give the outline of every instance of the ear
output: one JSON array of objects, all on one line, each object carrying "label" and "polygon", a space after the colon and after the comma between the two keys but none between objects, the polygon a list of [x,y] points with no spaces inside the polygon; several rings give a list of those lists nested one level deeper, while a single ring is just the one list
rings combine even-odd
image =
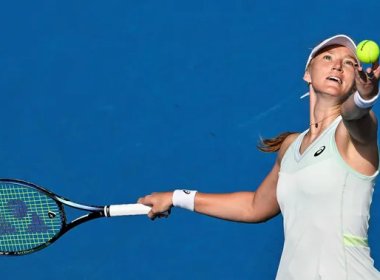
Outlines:
[{"label": "ear", "polygon": [[311,84],[311,78],[310,74],[308,70],[306,70],[304,74],[303,80],[309,84]]}]

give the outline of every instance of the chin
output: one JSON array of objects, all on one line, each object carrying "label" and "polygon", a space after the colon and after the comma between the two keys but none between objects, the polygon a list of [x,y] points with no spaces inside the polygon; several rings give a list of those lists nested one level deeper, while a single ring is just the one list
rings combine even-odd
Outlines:
[{"label": "chin", "polygon": [[320,92],[333,96],[340,97],[351,95],[349,94],[353,91],[352,90],[344,91],[339,87],[335,87],[336,86],[332,87],[328,87],[323,91]]}]

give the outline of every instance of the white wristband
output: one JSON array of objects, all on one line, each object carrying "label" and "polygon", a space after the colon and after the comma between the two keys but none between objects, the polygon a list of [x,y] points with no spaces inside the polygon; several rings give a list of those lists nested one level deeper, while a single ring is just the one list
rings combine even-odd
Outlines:
[{"label": "white wristband", "polygon": [[358,91],[357,90],[354,94],[354,103],[355,103],[357,107],[364,109],[369,108],[373,106],[377,100],[379,95],[379,93],[371,99],[370,100],[366,100],[361,97]]},{"label": "white wristband", "polygon": [[172,202],[173,200],[173,206],[183,208],[192,211],[194,211],[194,209],[195,195],[197,191],[193,190],[175,190],[173,193]]}]

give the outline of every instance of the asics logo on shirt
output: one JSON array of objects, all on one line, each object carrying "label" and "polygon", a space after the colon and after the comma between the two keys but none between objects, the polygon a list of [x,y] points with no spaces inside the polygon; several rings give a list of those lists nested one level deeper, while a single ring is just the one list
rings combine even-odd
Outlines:
[{"label": "asics logo on shirt", "polygon": [[324,146],[321,147],[315,152],[314,157],[316,157],[323,153],[323,151],[324,151],[326,147]]}]

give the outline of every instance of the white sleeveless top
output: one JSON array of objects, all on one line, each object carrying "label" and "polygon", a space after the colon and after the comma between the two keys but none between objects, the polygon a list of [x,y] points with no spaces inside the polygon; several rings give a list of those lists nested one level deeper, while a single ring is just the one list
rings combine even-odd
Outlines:
[{"label": "white sleeveless top", "polygon": [[372,198],[374,184],[378,171],[372,176],[366,176],[359,173],[346,164],[338,152],[335,140],[335,131],[341,120],[340,115],[301,155],[299,151],[303,139],[307,131],[303,132],[289,147],[282,160],[277,189],[277,197],[284,220],[285,242],[276,280],[380,280],[380,272],[375,269],[370,253],[367,236],[370,206]]}]

